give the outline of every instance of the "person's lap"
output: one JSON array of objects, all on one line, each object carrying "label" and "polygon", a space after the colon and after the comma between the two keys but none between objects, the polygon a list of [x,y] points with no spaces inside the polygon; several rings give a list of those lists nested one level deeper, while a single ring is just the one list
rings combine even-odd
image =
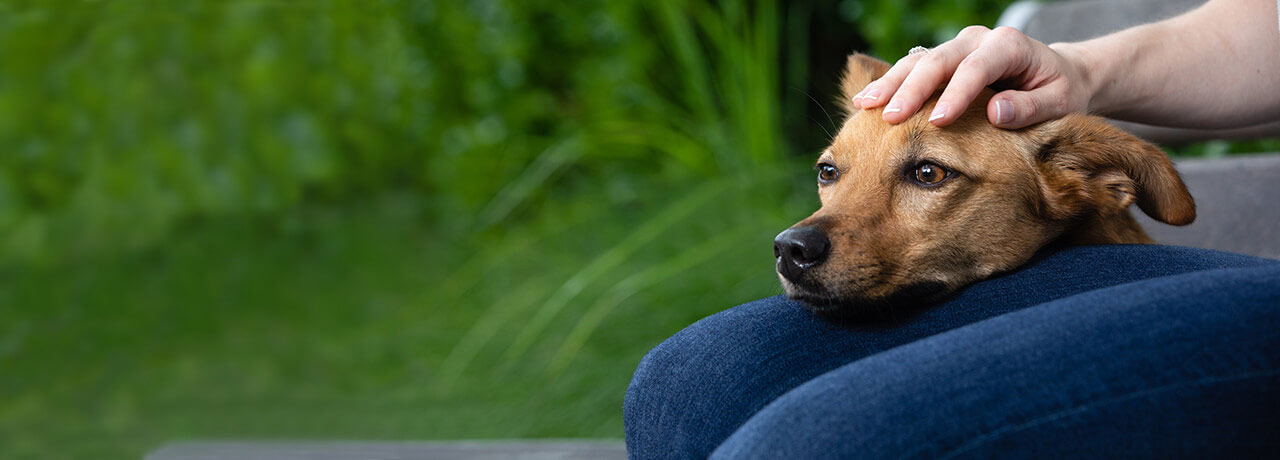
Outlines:
[{"label": "person's lap", "polygon": [[720,458],[910,457],[943,458],[962,456],[986,459],[999,454],[1029,457],[1094,456],[1123,457],[1274,453],[1280,442],[1275,437],[1275,423],[1280,417],[1280,334],[1280,290],[1276,289],[1280,265],[1190,273],[1141,282],[1141,290],[1125,285],[1094,291],[1018,311],[935,335],[837,368],[784,394],[749,419],[712,456]]},{"label": "person's lap", "polygon": [[[951,300],[894,321],[841,327],[822,321],[785,298],[777,297],[746,304],[711,316],[682,331],[651,351],[636,371],[624,408],[629,452],[636,457],[705,456],[727,439],[723,452],[772,452],[770,442],[795,441],[804,446],[827,448],[861,446],[847,430],[868,434],[899,433],[898,437],[878,435],[885,443],[909,440],[911,433],[938,435],[928,429],[912,430],[921,420],[883,420],[894,413],[879,405],[895,403],[894,396],[915,402],[899,409],[918,411],[915,416],[957,429],[947,432],[968,439],[972,434],[957,428],[973,425],[953,416],[936,416],[919,402],[943,396],[947,389],[930,385],[927,390],[905,384],[892,387],[905,393],[872,392],[860,382],[875,363],[898,372],[875,371],[877,378],[896,374],[917,385],[933,382],[928,373],[962,369],[972,360],[974,376],[998,367],[979,364],[991,354],[1005,353],[1034,358],[1035,346],[1059,346],[1053,351],[1066,353],[1069,342],[1036,344],[1030,339],[1049,340],[1044,333],[1022,334],[1020,330],[1056,330],[1058,322],[1101,321],[1107,305],[1121,312],[1114,329],[1130,334],[1110,334],[1135,340],[1152,335],[1124,315],[1138,316],[1152,305],[1194,305],[1205,297],[1190,291],[1203,276],[1187,276],[1185,280],[1144,288],[1174,274],[1218,270],[1247,282],[1254,277],[1280,278],[1273,268],[1254,269],[1259,273],[1237,273],[1224,268],[1274,266],[1277,261],[1203,250],[1155,246],[1108,246],[1073,248],[1052,254],[1014,273],[974,285]],[[846,424],[825,428],[803,422],[821,419],[811,406],[827,408],[835,419],[861,418],[877,428]],[[943,382],[994,397],[1011,390],[968,377]],[[1135,353],[1125,356],[1168,364],[1171,356],[1156,351],[1149,355]],[[1028,342],[986,347],[966,345],[1024,337]],[[1045,361],[1042,370],[1068,372],[1076,368],[1057,361]],[[841,388],[857,396],[830,396],[814,388]],[[1150,281],[1084,295],[1077,294],[1143,279]],[[1234,305],[1241,292],[1228,291],[1218,299]],[[1023,316],[1051,323],[1007,323]],[[1197,324],[1176,310],[1168,313],[1186,324]],[[1104,294],[1118,299],[1111,305],[1096,297]],[[1012,414],[993,406],[992,417]],[[1069,337],[1086,344],[1090,334]],[[1018,316],[1005,314],[1038,305]],[[1106,350],[1105,341],[1099,338],[1097,350]],[[1089,385],[1067,379],[1078,387],[1088,389]],[[1095,386],[1123,392],[1123,387]],[[1121,371],[1134,363],[1119,362]],[[1234,310],[1217,312],[1230,318]],[[1035,400],[1024,406],[1034,412]],[[941,441],[927,449],[948,446]],[[831,446],[821,440],[833,435]],[[1169,297],[1161,302],[1142,300]],[[1059,318],[1041,312],[1059,312]]]}]

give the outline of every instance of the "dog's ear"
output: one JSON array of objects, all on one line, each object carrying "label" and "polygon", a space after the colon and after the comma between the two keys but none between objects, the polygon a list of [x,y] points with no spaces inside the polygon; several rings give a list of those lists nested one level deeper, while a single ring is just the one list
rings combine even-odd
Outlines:
[{"label": "dog's ear", "polygon": [[890,69],[890,65],[886,62],[861,53],[854,53],[848,57],[844,73],[841,79],[842,106],[848,111],[856,110],[852,105],[852,98],[868,84],[884,75]]},{"label": "dog's ear", "polygon": [[1041,210],[1052,219],[1063,220],[1091,212],[1109,214],[1121,212],[1136,201],[1141,210],[1156,220],[1173,225],[1187,225],[1195,219],[1195,203],[1172,163],[1160,149],[1125,132],[1096,117],[1080,115],[1070,115],[1032,128],[1033,139],[1040,143],[1037,160],[1041,174],[1042,203]]}]

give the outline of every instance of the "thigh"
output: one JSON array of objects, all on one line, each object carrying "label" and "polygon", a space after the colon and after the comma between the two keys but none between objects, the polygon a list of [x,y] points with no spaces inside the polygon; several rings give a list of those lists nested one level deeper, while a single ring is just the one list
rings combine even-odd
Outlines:
[{"label": "thigh", "polygon": [[1167,275],[1225,267],[1240,267],[1272,264],[1276,261],[1213,251],[1149,245],[1074,247],[1039,258],[1018,271],[973,285],[947,302],[892,321],[840,326],[819,320],[798,304],[781,296],[754,302],[721,312],[686,328],[651,351],[638,366],[624,401],[624,418],[628,448],[635,458],[705,457],[746,420],[778,396],[815,377],[855,360],[963,325],[1063,297],[1108,286]]},{"label": "thigh", "polygon": [[1150,457],[1274,453],[1280,446],[1274,430],[1280,420],[1280,303],[1280,264],[1262,267],[1213,270],[1159,278],[1085,293],[965,326],[848,364],[796,387],[753,416],[715,452],[721,458],[895,457],[934,458],[1009,456],[1025,457],[1064,456]]}]

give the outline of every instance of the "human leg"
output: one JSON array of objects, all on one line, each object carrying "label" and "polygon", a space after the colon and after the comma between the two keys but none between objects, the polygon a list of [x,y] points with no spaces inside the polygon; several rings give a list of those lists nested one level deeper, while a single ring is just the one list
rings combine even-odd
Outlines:
[{"label": "human leg", "polygon": [[651,351],[639,365],[627,394],[624,409],[628,449],[636,458],[704,457],[752,415],[783,393],[817,376],[855,360],[953,328],[1062,297],[1127,282],[1213,268],[1253,266],[1276,263],[1270,260],[1218,252],[1175,247],[1137,245],[1070,248],[1047,256],[1018,271],[971,286],[955,298],[903,320],[840,327],[816,318],[799,305],[780,296],[753,302],[713,315],[685,329]]},{"label": "human leg", "polygon": [[1257,455],[1280,450],[1275,428],[1280,422],[1280,296],[1280,264],[1266,266],[1212,270],[1158,278],[1084,293],[961,327],[847,364],[793,389],[758,412],[720,446],[714,458],[905,458],[980,458],[1013,454],[1019,457],[1139,457]]}]

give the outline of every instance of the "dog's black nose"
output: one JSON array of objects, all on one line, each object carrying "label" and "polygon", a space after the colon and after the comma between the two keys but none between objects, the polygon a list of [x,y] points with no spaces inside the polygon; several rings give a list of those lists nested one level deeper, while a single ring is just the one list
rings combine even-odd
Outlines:
[{"label": "dog's black nose", "polygon": [[774,238],[774,253],[779,271],[789,279],[793,279],[805,270],[824,261],[830,251],[830,243],[825,233],[814,227],[805,226],[787,229]]}]

